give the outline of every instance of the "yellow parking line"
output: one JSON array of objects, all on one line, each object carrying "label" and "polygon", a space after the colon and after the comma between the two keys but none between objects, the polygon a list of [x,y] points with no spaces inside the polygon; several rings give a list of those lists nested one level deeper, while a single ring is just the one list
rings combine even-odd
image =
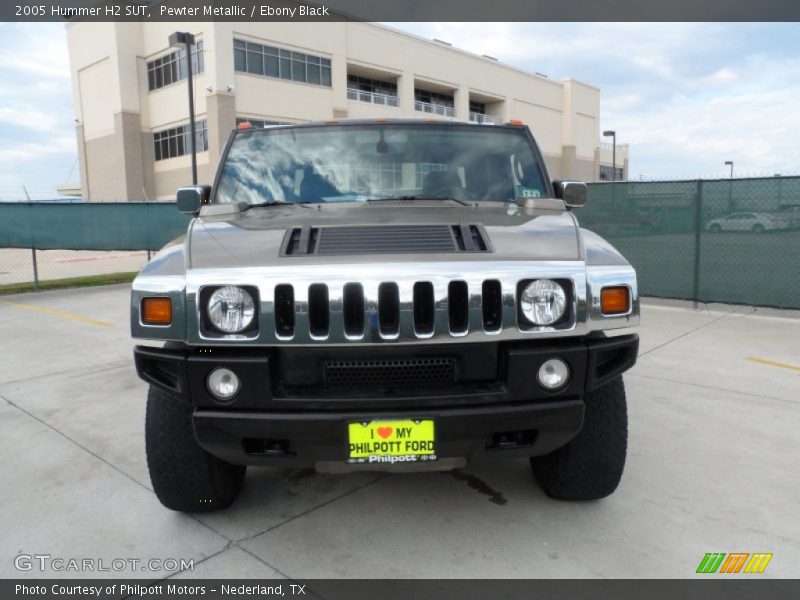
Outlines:
[{"label": "yellow parking line", "polygon": [[108,322],[94,319],[73,313],[60,311],[43,307],[15,302],[7,301],[0,301],[0,304],[3,304],[31,311],[81,322],[103,327],[113,327],[113,324]]},{"label": "yellow parking line", "polygon": [[752,356],[748,356],[744,358],[749,361],[761,364],[782,368],[793,370],[800,372],[800,366],[793,365],[764,359]]}]

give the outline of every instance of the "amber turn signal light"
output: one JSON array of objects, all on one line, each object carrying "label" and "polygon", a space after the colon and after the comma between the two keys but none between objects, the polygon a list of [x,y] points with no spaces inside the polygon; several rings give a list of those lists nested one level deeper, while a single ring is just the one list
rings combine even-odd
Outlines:
[{"label": "amber turn signal light", "polygon": [[160,297],[152,297],[148,298],[144,298],[141,305],[142,311],[142,322],[151,325],[167,325],[171,324],[172,318],[172,304],[170,298]]},{"label": "amber turn signal light", "polygon": [[630,305],[630,297],[629,288],[625,286],[617,286],[613,287],[606,287],[601,290],[601,309],[602,313],[607,315],[620,314],[628,312]]}]

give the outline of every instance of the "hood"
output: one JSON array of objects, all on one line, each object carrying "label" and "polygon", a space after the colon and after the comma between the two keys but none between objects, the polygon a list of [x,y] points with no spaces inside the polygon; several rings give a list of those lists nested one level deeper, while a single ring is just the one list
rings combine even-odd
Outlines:
[{"label": "hood", "polygon": [[[339,204],[281,205],[250,209],[240,213],[198,218],[192,223],[187,242],[190,268],[220,268],[269,266],[293,264],[336,264],[437,261],[509,261],[563,261],[580,259],[579,234],[576,221],[569,212],[557,210],[534,210],[507,203],[481,202],[465,206],[453,203],[431,203],[348,202]],[[462,225],[480,225],[489,250],[484,252],[442,251],[427,249],[416,251],[387,251],[386,236],[398,229],[423,232],[422,239],[432,231],[448,231],[444,228]],[[356,227],[362,228],[346,232],[384,242],[382,252],[365,250],[353,253],[297,254],[287,256],[282,253],[287,232],[305,227],[318,228],[324,234],[333,228]]]}]

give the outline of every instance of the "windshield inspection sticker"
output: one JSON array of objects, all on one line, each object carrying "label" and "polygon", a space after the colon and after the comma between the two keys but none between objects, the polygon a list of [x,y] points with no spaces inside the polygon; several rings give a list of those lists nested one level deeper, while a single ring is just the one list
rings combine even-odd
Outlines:
[{"label": "windshield inspection sticker", "polygon": [[541,197],[541,193],[539,189],[534,187],[517,186],[517,198],[537,198]]}]

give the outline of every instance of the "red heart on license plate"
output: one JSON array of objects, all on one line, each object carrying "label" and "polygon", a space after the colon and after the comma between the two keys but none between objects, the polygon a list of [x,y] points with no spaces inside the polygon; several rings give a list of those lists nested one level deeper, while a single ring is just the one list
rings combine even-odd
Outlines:
[{"label": "red heart on license plate", "polygon": [[377,428],[377,432],[380,437],[384,439],[388,438],[392,433],[394,429],[390,426],[387,427],[381,427]]}]

